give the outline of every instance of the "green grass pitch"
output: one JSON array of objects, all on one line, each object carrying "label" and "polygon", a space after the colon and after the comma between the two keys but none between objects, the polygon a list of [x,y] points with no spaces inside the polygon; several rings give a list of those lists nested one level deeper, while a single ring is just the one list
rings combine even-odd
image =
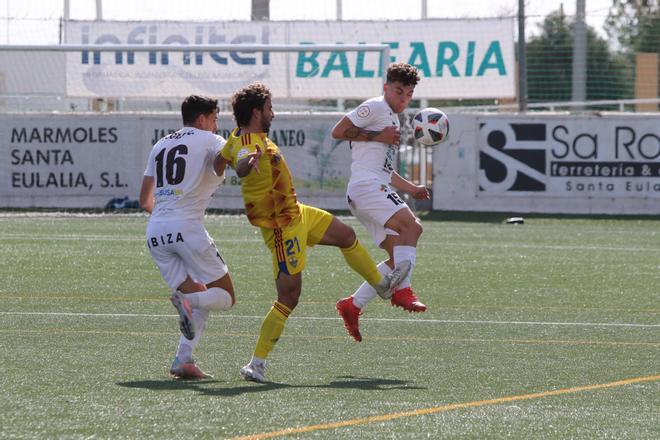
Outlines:
[{"label": "green grass pitch", "polygon": [[[0,213],[0,391],[0,438],[183,438],[187,439],[246,438],[418,439],[423,438],[599,438],[660,439],[660,219],[529,218],[524,225],[507,225],[499,221],[425,220],[412,285],[429,308],[426,313],[411,315],[380,300],[372,301],[362,316],[363,343],[356,343],[347,335],[333,305],[360,285],[360,278],[347,268],[338,249],[319,246],[312,250],[303,279],[303,295],[268,363],[266,385],[243,381],[237,370],[249,360],[264,316],[275,297],[269,256],[258,232],[241,216],[208,216],[205,223],[229,265],[237,293],[237,304],[231,311],[212,315],[207,332],[195,354],[199,364],[216,378],[198,382],[170,380],[167,372],[180,334],[167,289],[150,258],[143,239],[146,215],[75,215]],[[385,254],[375,248],[359,223],[346,217],[378,260]]]}]

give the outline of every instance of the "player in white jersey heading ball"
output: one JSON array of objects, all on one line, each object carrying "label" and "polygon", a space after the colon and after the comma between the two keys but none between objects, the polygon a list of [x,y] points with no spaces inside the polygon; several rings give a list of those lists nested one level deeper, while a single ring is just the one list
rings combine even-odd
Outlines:
[{"label": "player in white jersey heading ball", "polygon": [[[392,305],[401,307],[410,312],[424,312],[426,308],[412,291],[410,281],[416,258],[416,246],[423,229],[419,220],[397,193],[395,189],[406,193],[416,199],[426,200],[430,197],[426,187],[414,184],[401,176],[393,168],[400,141],[400,123],[398,114],[405,110],[413,96],[414,89],[420,78],[416,68],[406,63],[396,63],[389,66],[386,81],[383,87],[383,95],[369,99],[345,115],[333,128],[332,134],[335,139],[350,141],[352,156],[351,175],[347,189],[347,198],[351,212],[367,229],[376,244],[387,251],[389,258],[378,265],[379,270],[384,276],[396,267],[408,274],[402,283],[391,294],[390,300]],[[353,295],[338,302],[336,306],[350,335],[358,341],[362,339],[359,329],[359,316],[363,307],[377,295],[375,290],[364,282]]]},{"label": "player in white jersey heading ball", "polygon": [[218,109],[217,100],[191,95],[183,101],[181,108],[184,127],[176,132],[162,138],[154,146],[149,156],[144,175],[140,195],[140,206],[151,214],[146,231],[147,245],[151,255],[165,281],[173,292],[171,300],[178,312],[181,332],[178,348],[170,372],[173,377],[184,379],[201,379],[210,377],[199,368],[193,358],[193,350],[197,346],[204,331],[210,312],[228,310],[235,302],[233,286],[227,267],[210,236],[202,224],[203,217],[213,194],[223,181],[224,167],[219,154],[226,142],[222,137],[216,135]]}]

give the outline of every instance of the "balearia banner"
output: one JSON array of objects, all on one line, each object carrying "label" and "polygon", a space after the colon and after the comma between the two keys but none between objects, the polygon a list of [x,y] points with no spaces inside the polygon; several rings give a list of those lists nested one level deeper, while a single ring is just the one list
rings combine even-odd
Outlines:
[{"label": "balearia banner", "polygon": [[[390,48],[390,62],[408,62],[420,70],[422,79],[415,92],[416,98],[502,98],[515,96],[513,22],[512,18],[474,19],[364,22],[359,21],[231,22],[116,22],[70,21],[65,23],[66,42],[71,44],[134,45],[285,44],[388,44]],[[296,52],[250,52],[238,48],[233,51],[203,52],[178,52],[84,51],[67,54],[67,94],[71,96],[134,97],[182,97],[194,93],[227,98],[238,88],[254,80],[264,81],[279,98],[334,98],[369,97],[380,93],[382,81],[379,69],[381,53],[375,52],[310,51]]]}]

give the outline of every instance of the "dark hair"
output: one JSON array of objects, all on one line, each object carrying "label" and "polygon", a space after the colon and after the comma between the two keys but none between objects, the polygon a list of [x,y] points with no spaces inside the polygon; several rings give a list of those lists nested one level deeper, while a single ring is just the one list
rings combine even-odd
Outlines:
[{"label": "dark hair", "polygon": [[402,63],[395,63],[390,65],[387,71],[387,83],[399,82],[403,84],[404,86],[417,85],[420,79],[419,74],[417,68],[409,64],[401,62]]},{"label": "dark hair", "polygon": [[196,121],[199,115],[207,115],[216,111],[218,111],[218,100],[196,95],[190,95],[182,101],[181,112],[184,125],[191,125]]},{"label": "dark hair", "polygon": [[253,109],[263,110],[266,100],[271,97],[271,92],[265,85],[259,82],[254,82],[235,93],[232,97],[231,102],[233,114],[236,123],[240,128],[249,125]]}]

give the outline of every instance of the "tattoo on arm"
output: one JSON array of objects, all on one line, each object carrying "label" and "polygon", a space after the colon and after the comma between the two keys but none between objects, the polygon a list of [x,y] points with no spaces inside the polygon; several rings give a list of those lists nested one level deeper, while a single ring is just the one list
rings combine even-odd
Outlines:
[{"label": "tattoo on arm", "polygon": [[372,131],[363,129],[355,126],[351,126],[345,130],[344,135],[347,139],[352,140],[357,140],[361,136],[368,141],[372,140],[382,132],[376,131]]}]

